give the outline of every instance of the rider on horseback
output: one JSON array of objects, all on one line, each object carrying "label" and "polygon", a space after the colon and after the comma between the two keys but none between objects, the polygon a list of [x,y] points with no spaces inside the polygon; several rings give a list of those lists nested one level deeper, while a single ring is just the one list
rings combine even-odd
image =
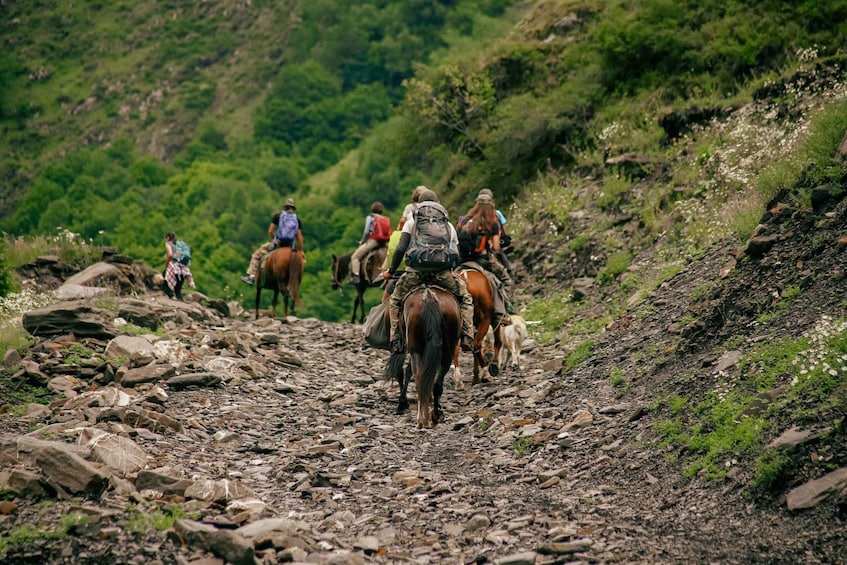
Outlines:
[{"label": "rider on horseback", "polygon": [[360,267],[362,259],[370,252],[380,247],[386,246],[392,232],[390,219],[383,215],[383,205],[379,202],[374,202],[371,207],[371,213],[367,216],[362,237],[359,242],[359,246],[352,255],[350,265],[350,282],[354,285],[358,285],[360,281]]},{"label": "rider on horseback", "polygon": [[482,189],[476,199],[476,203],[458,222],[460,258],[461,262],[474,261],[487,270],[500,280],[506,304],[507,314],[515,314],[511,304],[514,283],[506,268],[498,258],[500,251],[500,227],[490,189]]},{"label": "rider on horseback", "polygon": [[[289,198],[285,200],[283,211],[274,215],[268,227],[268,241],[255,250],[251,256],[251,260],[246,275],[241,277],[242,282],[251,286],[255,283],[262,261],[273,250],[280,247],[291,247],[300,251],[301,256],[305,263],[305,253],[303,249],[303,238],[301,222],[295,212],[296,208],[293,198]],[[285,233],[281,233],[281,226],[290,226],[283,229]]]},{"label": "rider on horseback", "polygon": [[473,300],[467,291],[466,282],[452,270],[458,259],[456,230],[448,220],[447,210],[438,202],[437,194],[428,189],[420,191],[418,207],[404,225],[398,246],[392,258],[391,265],[384,275],[385,280],[391,278],[405,257],[407,266],[405,272],[397,282],[389,303],[390,329],[390,349],[394,352],[403,352],[403,346],[400,329],[401,305],[408,293],[425,283],[434,283],[450,291],[460,299],[462,320],[462,349],[472,350],[474,337],[473,314]]}]

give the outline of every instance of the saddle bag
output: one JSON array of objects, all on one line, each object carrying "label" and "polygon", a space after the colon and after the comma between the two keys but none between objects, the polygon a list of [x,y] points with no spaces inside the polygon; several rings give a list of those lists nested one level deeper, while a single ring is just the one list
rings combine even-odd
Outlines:
[{"label": "saddle bag", "polygon": [[366,341],[372,348],[389,350],[390,330],[390,323],[388,313],[389,302],[385,302],[371,308],[362,330],[363,336]]}]

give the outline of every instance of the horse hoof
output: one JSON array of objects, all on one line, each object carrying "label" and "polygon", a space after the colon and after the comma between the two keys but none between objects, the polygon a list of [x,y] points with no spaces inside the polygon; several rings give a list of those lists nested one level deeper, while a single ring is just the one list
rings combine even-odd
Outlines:
[{"label": "horse hoof", "polygon": [[499,368],[498,364],[494,363],[493,363],[488,366],[488,372],[490,376],[494,377],[498,376],[499,372]]}]

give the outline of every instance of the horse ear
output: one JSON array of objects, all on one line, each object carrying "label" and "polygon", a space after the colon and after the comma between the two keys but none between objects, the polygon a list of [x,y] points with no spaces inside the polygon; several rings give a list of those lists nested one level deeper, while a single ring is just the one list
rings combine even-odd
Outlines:
[{"label": "horse ear", "polygon": [[337,258],[335,254],[332,254],[333,261],[334,260],[338,259]]}]

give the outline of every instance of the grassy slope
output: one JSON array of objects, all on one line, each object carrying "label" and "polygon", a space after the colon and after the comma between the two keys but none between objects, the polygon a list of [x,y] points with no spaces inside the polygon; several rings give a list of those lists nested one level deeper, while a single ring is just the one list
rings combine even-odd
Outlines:
[{"label": "grassy slope", "polygon": [[39,2],[8,5],[2,35],[11,48],[4,58],[6,87],[3,98],[4,113],[25,121],[6,123],[0,139],[0,156],[5,167],[16,166],[18,184],[2,184],[0,215],[8,215],[15,200],[8,190],[25,185],[45,164],[79,145],[107,143],[122,134],[134,140],[142,150],[167,161],[191,139],[197,126],[211,120],[234,142],[252,137],[251,112],[264,96],[283,59],[289,21],[289,3],[249,4],[231,1],[197,4],[186,3],[166,10],[154,2],[59,3]]}]

